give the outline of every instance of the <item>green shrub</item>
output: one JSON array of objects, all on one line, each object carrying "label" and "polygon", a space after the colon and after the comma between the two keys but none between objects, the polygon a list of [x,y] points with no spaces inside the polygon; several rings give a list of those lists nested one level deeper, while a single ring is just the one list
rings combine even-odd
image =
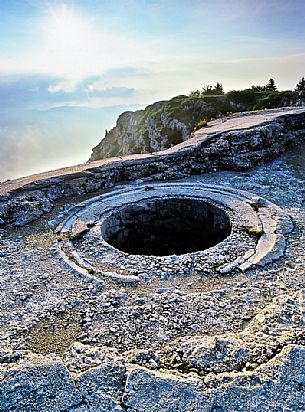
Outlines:
[{"label": "green shrub", "polygon": [[167,136],[168,141],[171,147],[172,146],[180,143],[183,141],[182,138],[181,130],[173,129],[165,127],[161,130],[161,134],[164,136]]},{"label": "green shrub", "polygon": [[193,131],[196,131],[206,126],[207,126],[208,122],[206,119],[201,119],[203,120],[199,120],[195,125]]},{"label": "green shrub", "polygon": [[252,89],[246,89],[244,90],[233,90],[227,93],[227,98],[229,101],[233,101],[234,103],[239,104],[245,106],[249,109],[254,105],[258,102],[257,101],[266,96],[267,92],[256,91]]},{"label": "green shrub", "polygon": [[292,96],[292,92],[282,92],[274,91],[270,93],[266,96],[266,97],[262,99],[254,105],[253,110],[260,110],[273,108],[278,107],[285,104],[284,101],[287,100],[291,100]]}]

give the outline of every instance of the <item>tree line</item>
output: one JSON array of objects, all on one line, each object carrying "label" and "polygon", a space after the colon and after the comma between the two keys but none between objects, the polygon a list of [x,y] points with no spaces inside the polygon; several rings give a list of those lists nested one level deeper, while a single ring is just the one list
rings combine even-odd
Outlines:
[{"label": "tree line", "polygon": [[[215,86],[210,85],[206,85],[200,90],[198,89],[190,92],[188,96],[195,97],[217,95],[223,95],[224,91],[223,86],[221,82],[217,82]],[[277,91],[277,87],[274,79],[270,78],[267,84],[262,86],[258,85],[253,85],[250,90],[260,92],[268,92]],[[296,84],[295,91],[300,92],[305,92],[305,79],[303,76],[300,81]]]}]

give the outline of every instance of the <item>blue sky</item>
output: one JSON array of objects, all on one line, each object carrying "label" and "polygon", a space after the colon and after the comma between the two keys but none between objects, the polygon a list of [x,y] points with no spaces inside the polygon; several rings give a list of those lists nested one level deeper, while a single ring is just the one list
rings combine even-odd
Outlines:
[{"label": "blue sky", "polygon": [[91,150],[104,135],[104,129],[114,126],[116,117],[124,110],[133,110],[159,100],[167,99],[219,81],[223,83],[225,91],[266,84],[272,76],[280,89],[292,89],[305,73],[305,0],[67,0],[0,0],[0,180],[87,161]]},{"label": "blue sky", "polygon": [[226,90],[244,88],[253,84],[265,84],[270,77],[275,77],[280,89],[293,88],[305,71],[305,0],[175,0],[101,0],[56,1],[36,0],[0,0],[0,105],[4,104],[3,97],[8,93],[15,104],[43,108],[61,105],[103,106],[117,104],[150,103],[155,100],[168,98],[221,80]]}]

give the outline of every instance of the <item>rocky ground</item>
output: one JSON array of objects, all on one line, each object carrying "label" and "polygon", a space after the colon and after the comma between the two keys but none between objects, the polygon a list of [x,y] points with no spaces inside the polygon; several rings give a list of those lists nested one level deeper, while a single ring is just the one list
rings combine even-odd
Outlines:
[{"label": "rocky ground", "polygon": [[[194,270],[187,273],[161,277],[160,273],[131,283],[123,283],[110,278],[85,280],[62,261],[57,249],[58,236],[53,230],[84,197],[60,201],[52,212],[23,227],[1,229],[0,234],[0,411],[101,411],[159,412],[188,411],[305,411],[304,332],[305,296],[304,292],[305,264],[304,240],[305,236],[305,144],[301,144],[273,161],[251,170],[240,172],[218,172],[184,178],[178,181],[185,183],[220,185],[254,193],[278,205],[293,220],[293,230],[287,237],[287,245],[284,255],[271,263],[244,271],[238,270],[224,274],[214,271]],[[145,184],[145,179],[134,185]]]}]

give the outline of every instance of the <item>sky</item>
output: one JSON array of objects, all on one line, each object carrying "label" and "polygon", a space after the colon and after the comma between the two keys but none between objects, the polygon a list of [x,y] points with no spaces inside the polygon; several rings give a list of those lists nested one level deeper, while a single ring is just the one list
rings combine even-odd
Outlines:
[{"label": "sky", "polygon": [[[36,169],[14,170],[10,159],[10,169],[4,153],[19,148],[25,128],[26,110],[43,112],[44,121],[39,120],[27,122],[28,132],[31,141],[31,125],[35,125],[35,144],[41,145],[52,138],[52,122],[47,123],[48,132],[46,137],[45,113],[55,110],[71,108],[76,112],[79,108],[96,109],[113,108],[111,116],[90,131],[90,138],[79,133],[73,134],[73,127],[66,136],[62,136],[62,144],[70,145],[71,139],[80,139],[82,149],[68,160],[73,163],[86,161],[93,145],[98,143],[104,128],[114,125],[115,118],[123,108],[142,107],[155,101],[171,98],[219,81],[223,83],[225,91],[266,84],[270,77],[274,78],[279,89],[292,89],[305,73],[305,0],[79,0],[70,1],[28,0],[0,0],[0,178],[31,172]],[[74,124],[75,131],[84,130],[91,119],[83,117]],[[46,160],[39,169],[53,167],[53,163]],[[27,144],[23,144],[23,157],[28,161]],[[11,147],[2,148],[9,140]],[[65,165],[64,157],[60,162]],[[40,128],[44,138],[40,137]]]}]

